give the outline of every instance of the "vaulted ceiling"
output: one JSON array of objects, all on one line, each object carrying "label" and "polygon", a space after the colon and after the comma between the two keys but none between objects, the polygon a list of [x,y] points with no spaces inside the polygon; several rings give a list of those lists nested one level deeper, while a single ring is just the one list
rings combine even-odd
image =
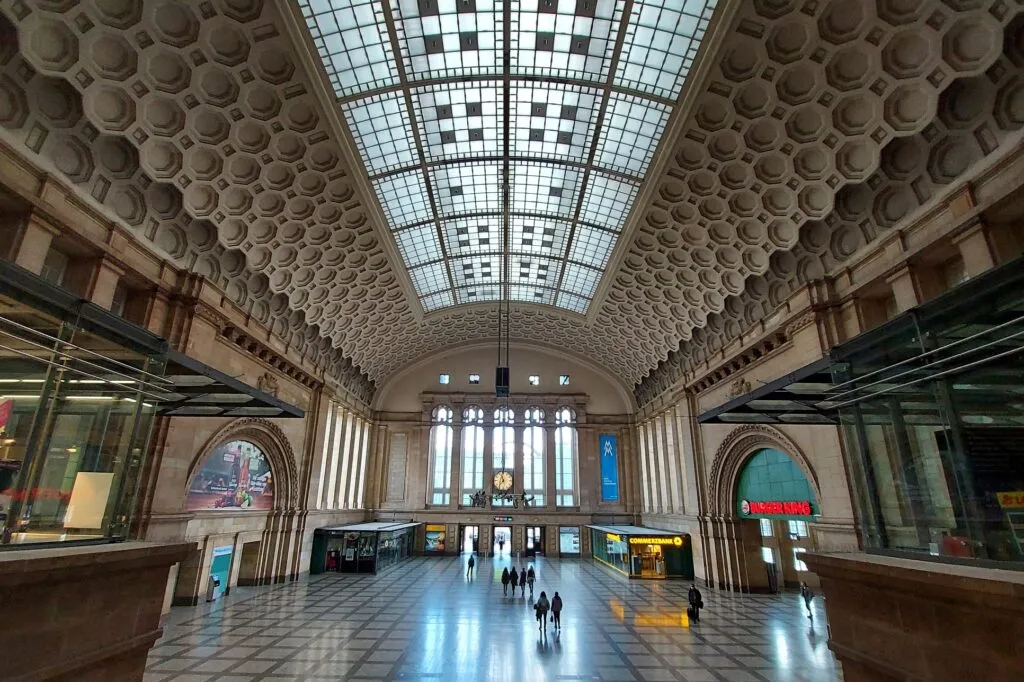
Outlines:
[{"label": "vaulted ceiling", "polygon": [[278,334],[298,336],[322,351],[332,346],[352,369],[378,382],[423,354],[496,335],[496,298],[503,284],[513,300],[512,337],[576,351],[633,384],[708,336],[738,329],[779,301],[793,281],[820,276],[930,197],[913,178],[946,185],[977,159],[1014,140],[1024,118],[1017,6],[994,0],[833,0],[821,3],[767,0],[721,2],[703,35],[709,6],[690,0],[315,0],[294,4],[288,0],[0,0],[0,9],[17,31],[17,41],[5,41],[0,87],[0,135],[61,176],[170,260],[211,279]]}]

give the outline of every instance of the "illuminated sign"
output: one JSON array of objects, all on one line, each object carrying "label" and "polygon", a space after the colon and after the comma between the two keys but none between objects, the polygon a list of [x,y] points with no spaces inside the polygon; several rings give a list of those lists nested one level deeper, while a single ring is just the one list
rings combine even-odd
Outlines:
[{"label": "illuminated sign", "polygon": [[682,546],[683,542],[682,538],[679,536],[670,537],[665,536],[661,537],[630,537],[628,542],[632,545],[667,545]]},{"label": "illuminated sign", "polygon": [[999,506],[1004,509],[1024,509],[1024,491],[997,492],[996,494]]},{"label": "illuminated sign", "polygon": [[513,521],[513,517],[509,516],[495,516],[493,518],[495,522],[499,522],[510,523]]},{"label": "illuminated sign", "polygon": [[621,536],[616,534],[608,533],[606,535],[607,539],[614,541],[621,541]]},{"label": "illuminated sign", "polygon": [[788,515],[809,516],[813,515],[811,503],[807,501],[751,501],[743,500],[741,503],[741,510],[743,514],[752,515]]}]

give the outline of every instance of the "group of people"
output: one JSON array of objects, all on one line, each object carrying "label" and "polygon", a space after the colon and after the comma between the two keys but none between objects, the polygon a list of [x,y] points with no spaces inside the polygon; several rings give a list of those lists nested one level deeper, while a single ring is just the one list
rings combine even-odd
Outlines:
[{"label": "group of people", "polygon": [[528,570],[522,566],[518,574],[514,565],[511,570],[504,568],[501,580],[503,585],[504,595],[508,597],[508,588],[511,586],[513,598],[518,585],[522,591],[522,596],[525,596],[525,591],[528,584],[531,598],[532,598],[534,593],[534,587],[536,575],[532,565]]}]

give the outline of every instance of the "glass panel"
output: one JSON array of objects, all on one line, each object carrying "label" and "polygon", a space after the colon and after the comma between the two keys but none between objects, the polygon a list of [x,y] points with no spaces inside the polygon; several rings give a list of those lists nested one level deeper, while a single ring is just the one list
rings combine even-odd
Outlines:
[{"label": "glass panel", "polygon": [[642,99],[613,93],[610,98],[598,144],[595,164],[606,169],[625,173],[641,178],[646,171],[651,157],[664,129],[669,113],[669,108]]},{"label": "glass panel", "polygon": [[467,157],[499,157],[503,151],[504,139],[503,118],[499,109],[502,104],[503,93],[498,82],[486,82],[469,84],[443,83],[426,88],[417,88],[413,90],[414,111],[420,126],[425,158],[429,161]]},{"label": "glass panel", "polygon": [[417,0],[398,0],[395,4],[394,18],[403,60],[410,81],[431,78],[453,79],[469,75],[497,75],[501,73],[501,56],[503,49],[502,0],[475,0],[471,3],[459,2],[421,2]]},{"label": "glass panel", "polygon": [[419,162],[415,155],[415,146],[403,95],[393,93],[366,98],[343,106],[342,110],[364,162],[367,171],[371,176],[381,172],[411,166]]},{"label": "glass panel", "polygon": [[762,537],[769,537],[773,535],[773,528],[771,519],[763,518],[759,520],[760,522],[760,529]]},{"label": "glass panel", "polygon": [[513,75],[557,76],[601,83],[607,79],[609,64],[614,45],[615,33],[621,20],[621,4],[610,0],[601,0],[589,4],[589,12],[576,13],[576,2],[547,3],[523,3],[512,8],[511,69]]},{"label": "glass panel", "polygon": [[601,99],[601,93],[596,89],[549,83],[522,82],[513,84],[510,91],[510,153],[514,156],[537,158],[541,157],[586,162],[594,134],[593,126]]}]

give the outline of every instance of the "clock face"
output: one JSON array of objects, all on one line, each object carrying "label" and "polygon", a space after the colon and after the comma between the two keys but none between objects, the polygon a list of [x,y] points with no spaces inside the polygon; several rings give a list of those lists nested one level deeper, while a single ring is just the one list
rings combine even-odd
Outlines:
[{"label": "clock face", "polygon": [[502,491],[506,491],[512,488],[513,482],[513,478],[511,473],[503,470],[495,473],[493,480],[495,488]]}]

